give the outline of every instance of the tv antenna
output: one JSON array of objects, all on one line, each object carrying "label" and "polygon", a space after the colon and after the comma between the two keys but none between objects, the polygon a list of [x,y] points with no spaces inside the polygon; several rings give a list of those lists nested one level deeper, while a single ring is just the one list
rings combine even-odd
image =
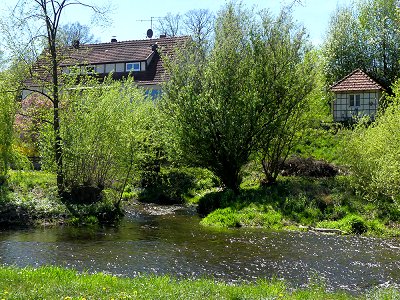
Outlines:
[{"label": "tv antenna", "polygon": [[143,22],[150,22],[150,26],[151,24],[150,28],[151,30],[153,29],[152,24],[153,24],[153,20],[160,19],[162,19],[162,17],[150,17],[150,19],[141,19],[136,21]]}]

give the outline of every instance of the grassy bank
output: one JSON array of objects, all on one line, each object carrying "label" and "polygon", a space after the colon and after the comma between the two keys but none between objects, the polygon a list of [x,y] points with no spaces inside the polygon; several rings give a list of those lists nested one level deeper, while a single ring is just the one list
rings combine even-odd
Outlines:
[{"label": "grassy bank", "polygon": [[90,204],[81,204],[63,203],[57,194],[56,175],[52,173],[37,171],[10,171],[7,179],[6,184],[0,185],[0,226],[8,226],[13,227],[26,226],[67,224],[76,225],[95,225],[101,223],[106,223],[115,219],[113,215],[115,209],[113,197],[115,193],[112,191],[104,190],[100,201]]},{"label": "grassy bank", "polygon": [[221,227],[239,227],[243,226],[260,227],[275,229],[300,229],[304,231],[304,227],[337,229],[346,234],[360,234],[384,236],[400,236],[400,231],[398,226],[400,219],[399,207],[393,203],[376,201],[370,202],[364,200],[349,188],[348,177],[344,176],[333,178],[281,177],[275,186],[265,187],[258,185],[243,186],[241,193],[237,196],[230,191],[224,191],[208,194],[199,201],[199,210],[205,217],[202,221],[202,225]]},{"label": "grassy bank", "polygon": [[57,195],[56,180],[55,174],[45,172],[29,171],[10,171],[9,176],[5,185],[0,186],[0,223],[4,226],[22,226],[33,225],[39,223],[57,223],[64,219],[68,215],[68,211],[66,207],[59,199]]},{"label": "grassy bank", "polygon": [[124,278],[101,274],[81,274],[74,271],[53,267],[44,267],[37,269],[29,268],[19,269],[11,267],[1,267],[0,272],[0,299],[113,299],[314,299],[399,299],[400,292],[394,289],[374,290],[362,295],[356,296],[343,292],[329,292],[320,284],[311,284],[305,289],[292,289],[283,281],[274,280],[270,281],[262,281],[252,284],[228,284],[207,279],[191,280],[179,280],[166,276],[159,277],[151,276],[143,276],[132,279]]}]

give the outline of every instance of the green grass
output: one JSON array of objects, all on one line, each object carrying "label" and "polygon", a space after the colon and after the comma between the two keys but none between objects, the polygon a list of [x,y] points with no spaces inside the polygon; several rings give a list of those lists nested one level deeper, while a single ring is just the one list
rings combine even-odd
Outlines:
[{"label": "green grass", "polygon": [[229,284],[209,279],[190,280],[186,279],[178,280],[168,276],[141,276],[133,279],[116,277],[111,275],[79,273],[75,271],[54,267],[28,268],[20,269],[12,267],[1,267],[0,272],[0,299],[117,299],[232,299],[364,299],[396,299],[400,298],[400,291],[393,289],[384,289],[374,290],[363,295],[355,296],[342,291],[334,292],[327,292],[323,284],[311,283],[307,288],[297,289],[292,289],[282,280],[261,280],[255,283]]},{"label": "green grass", "polygon": [[399,209],[394,203],[380,202],[369,202],[357,195],[349,188],[348,177],[341,176],[334,178],[322,178],[318,179],[297,177],[280,177],[276,186],[264,187],[248,183],[243,187],[240,194],[236,196],[230,191],[224,191],[211,193],[203,197],[199,203],[199,211],[206,217],[201,221],[203,225],[219,227],[238,227],[242,226],[259,227],[274,229],[300,229],[300,225],[305,226],[339,229],[348,234],[362,234],[378,236],[400,236],[400,231],[395,225],[400,223]]},{"label": "green grass", "polygon": [[64,216],[68,213],[67,209],[58,198],[56,184],[56,178],[54,174],[45,172],[31,171],[9,171],[9,177],[6,184],[0,191],[0,223],[12,226],[16,225],[19,226],[32,225],[37,222],[42,223],[58,222]]},{"label": "green grass", "polygon": [[116,196],[116,191],[105,189],[102,194],[103,200],[90,204],[66,204],[62,202],[57,193],[56,178],[56,174],[39,171],[10,171],[6,185],[0,186],[0,226],[32,226],[45,224],[48,225],[56,225],[60,223],[74,225],[96,225],[103,223],[118,221],[121,212],[115,208],[114,204]]}]

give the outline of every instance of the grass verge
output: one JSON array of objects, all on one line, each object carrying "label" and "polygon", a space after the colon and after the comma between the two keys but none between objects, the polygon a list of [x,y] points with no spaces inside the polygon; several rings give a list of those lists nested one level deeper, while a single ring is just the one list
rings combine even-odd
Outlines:
[{"label": "grass verge", "polygon": [[185,279],[180,280],[167,276],[142,276],[132,279],[113,276],[100,273],[90,275],[56,267],[26,268],[20,269],[12,267],[1,267],[0,272],[0,299],[7,299],[103,299],[228,299],[353,299],[399,299],[400,291],[393,289],[379,289],[371,291],[364,295],[354,296],[342,291],[334,292],[329,292],[320,284],[310,284],[306,289],[292,289],[282,280],[260,281],[253,284],[248,283],[240,284],[229,284],[208,279],[189,280]]}]

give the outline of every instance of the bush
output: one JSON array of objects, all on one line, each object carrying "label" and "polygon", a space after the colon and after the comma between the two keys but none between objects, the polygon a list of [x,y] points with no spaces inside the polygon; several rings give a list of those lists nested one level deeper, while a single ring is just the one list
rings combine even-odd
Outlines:
[{"label": "bush", "polygon": [[343,219],[344,225],[345,223],[346,228],[348,228],[348,232],[354,234],[361,234],[365,233],[368,229],[368,227],[365,220],[361,216],[353,215],[349,215]]},{"label": "bush", "polygon": [[354,176],[352,176],[352,185],[359,193],[369,200],[398,201],[400,193],[400,110],[400,80],[392,87],[396,95],[390,99],[394,102],[384,112],[376,118],[376,121],[371,124],[361,122],[354,131],[347,145],[345,155],[348,164]]}]

